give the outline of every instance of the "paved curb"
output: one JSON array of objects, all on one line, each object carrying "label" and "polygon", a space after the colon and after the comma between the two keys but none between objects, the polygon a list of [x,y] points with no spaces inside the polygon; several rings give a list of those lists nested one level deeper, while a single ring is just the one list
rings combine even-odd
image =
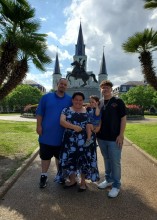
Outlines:
[{"label": "paved curb", "polygon": [[12,186],[22,174],[27,168],[31,163],[37,156],[39,152],[39,148],[37,148],[28,159],[25,160],[21,166],[22,167],[19,167],[16,171],[3,185],[3,186],[0,187],[0,199],[2,199],[2,198],[6,193]]},{"label": "paved curb", "polygon": [[157,167],[157,160],[151,156],[139,147],[131,141],[125,137],[125,140],[130,143],[131,147],[132,146],[144,155],[149,161],[153,163],[153,165],[156,165]]}]

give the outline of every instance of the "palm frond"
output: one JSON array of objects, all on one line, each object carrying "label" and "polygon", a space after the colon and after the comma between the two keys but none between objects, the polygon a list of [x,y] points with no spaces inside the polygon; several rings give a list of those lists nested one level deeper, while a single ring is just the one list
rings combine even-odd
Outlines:
[{"label": "palm frond", "polygon": [[42,63],[41,63],[35,56],[32,60],[37,69],[38,69],[44,72],[45,70],[45,69]]},{"label": "palm frond", "polygon": [[[26,0],[0,0],[0,27],[1,31],[0,40],[1,45],[0,48],[0,92],[3,92],[2,96],[4,97],[6,93],[8,87],[8,92],[17,85],[20,81],[25,76],[28,69],[28,63],[31,59],[35,66],[42,71],[45,71],[45,65],[46,65],[52,62],[50,58],[47,54],[47,44],[46,39],[47,35],[38,33],[40,26],[40,22],[34,19],[35,9],[31,8],[31,7]],[[11,79],[13,80],[14,77],[16,82],[11,83]],[[1,91],[2,85],[6,85],[5,86]],[[0,99],[2,98],[0,93]]]},{"label": "palm frond", "polygon": [[138,53],[145,51],[149,51],[156,50],[157,48],[157,31],[155,31],[152,29],[146,29],[142,32],[138,32],[133,35],[134,36],[129,37],[127,41],[124,44],[123,42],[122,48],[123,48],[125,52],[133,53],[137,52]]},{"label": "palm frond", "polygon": [[153,9],[157,8],[157,0],[145,0],[146,4],[145,2],[144,7],[146,9]]}]

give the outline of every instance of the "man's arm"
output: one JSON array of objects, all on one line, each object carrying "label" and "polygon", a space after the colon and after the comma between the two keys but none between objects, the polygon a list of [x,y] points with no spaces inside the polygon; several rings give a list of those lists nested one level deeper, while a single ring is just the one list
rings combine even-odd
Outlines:
[{"label": "man's arm", "polygon": [[42,124],[41,126],[42,122],[42,116],[38,115],[36,116],[37,120],[37,124],[36,131],[38,135],[42,135]]},{"label": "man's arm", "polygon": [[120,131],[120,133],[116,140],[117,144],[121,147],[122,147],[124,138],[124,133],[126,125],[126,116],[125,116],[121,118]]}]

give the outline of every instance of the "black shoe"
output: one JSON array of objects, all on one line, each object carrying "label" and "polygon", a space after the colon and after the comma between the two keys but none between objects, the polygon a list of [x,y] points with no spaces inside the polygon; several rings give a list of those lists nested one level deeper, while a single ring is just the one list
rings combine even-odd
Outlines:
[{"label": "black shoe", "polygon": [[73,187],[77,185],[77,182],[74,183],[70,185],[66,185],[66,184],[62,187],[65,189]]},{"label": "black shoe", "polygon": [[45,188],[47,184],[48,179],[47,176],[43,175],[41,175],[39,187],[41,188]]},{"label": "black shoe", "polygon": [[78,188],[78,192],[85,192],[86,191],[86,187],[85,189],[83,188]]},{"label": "black shoe", "polygon": [[87,188],[87,186],[86,184],[84,189],[84,186],[82,189],[81,185],[78,189],[78,192],[85,192]]}]

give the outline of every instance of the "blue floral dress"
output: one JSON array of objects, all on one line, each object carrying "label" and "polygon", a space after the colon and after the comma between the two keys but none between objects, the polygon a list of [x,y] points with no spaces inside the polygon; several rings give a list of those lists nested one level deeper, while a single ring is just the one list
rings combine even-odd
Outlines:
[{"label": "blue floral dress", "polygon": [[78,172],[84,174],[86,179],[88,179],[94,182],[99,180],[99,174],[97,164],[96,142],[96,138],[94,133],[92,136],[93,142],[90,146],[86,147],[85,144],[87,136],[86,131],[86,125],[89,121],[89,116],[90,112],[82,113],[78,113],[74,111],[69,108],[65,108],[62,112],[66,117],[66,121],[67,121],[75,125],[81,126],[83,131],[79,132],[75,132],[74,130],[70,129],[65,129],[64,135],[63,138],[63,147],[60,154],[59,163],[59,169],[58,173],[56,177],[56,181],[58,182],[62,179],[65,178],[74,173],[77,174]]}]

